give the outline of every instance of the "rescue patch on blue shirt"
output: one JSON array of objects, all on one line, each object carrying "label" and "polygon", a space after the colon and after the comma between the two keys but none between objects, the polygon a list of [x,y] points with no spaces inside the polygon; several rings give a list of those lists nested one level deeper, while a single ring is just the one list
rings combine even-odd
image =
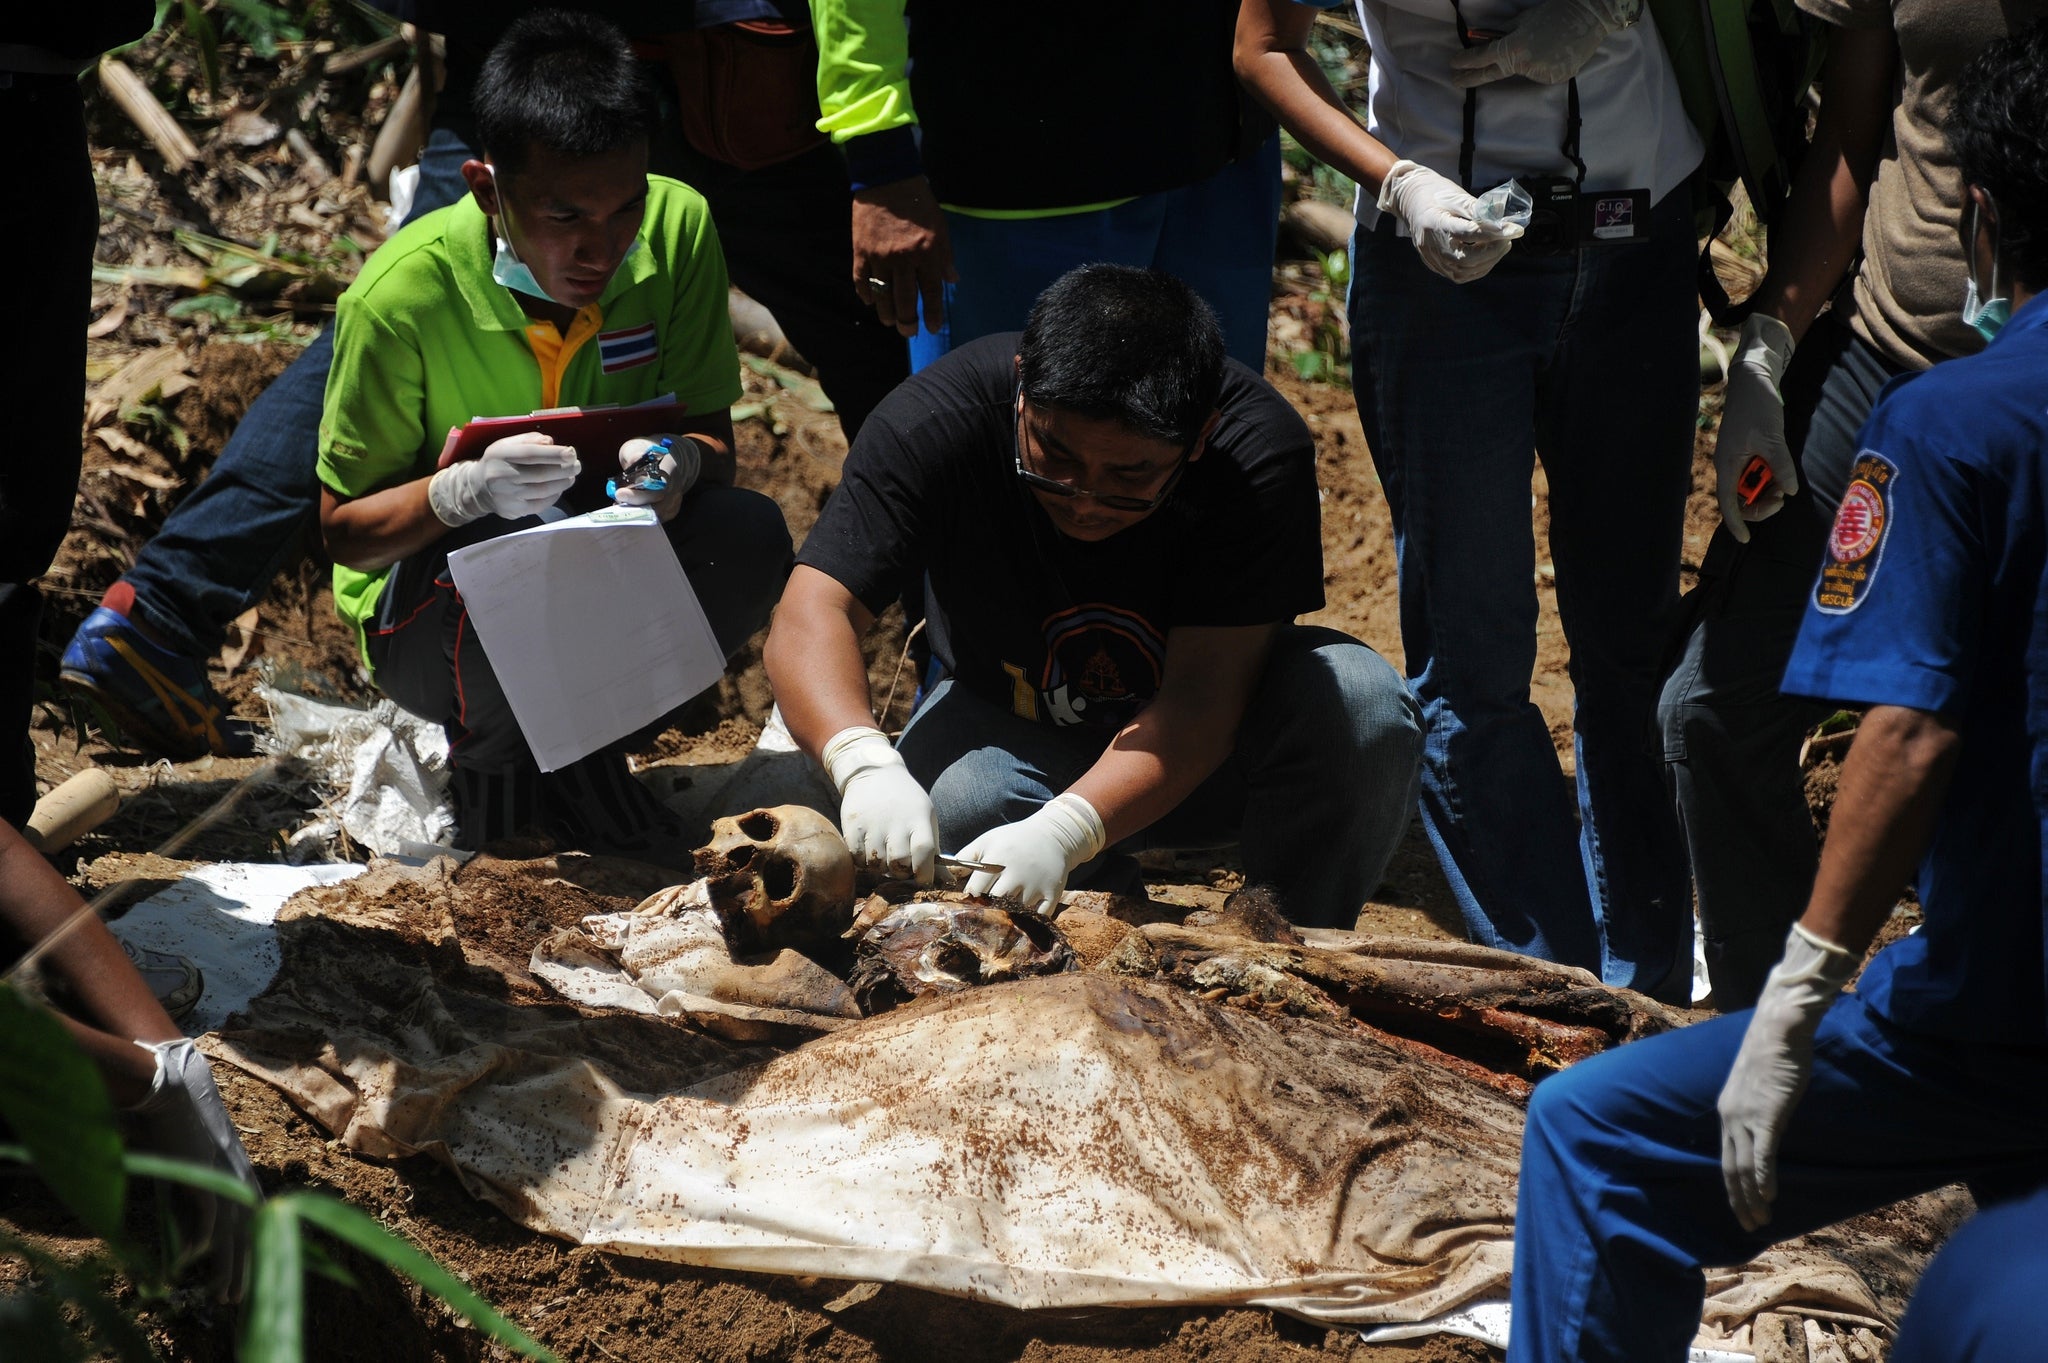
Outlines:
[{"label": "rescue patch on blue shirt", "polygon": [[1896,465],[1874,451],[1864,450],[1858,456],[1831,529],[1813,599],[1815,606],[1821,613],[1839,615],[1852,611],[1862,602],[1874,580],[1891,525],[1893,483],[1899,473]]}]

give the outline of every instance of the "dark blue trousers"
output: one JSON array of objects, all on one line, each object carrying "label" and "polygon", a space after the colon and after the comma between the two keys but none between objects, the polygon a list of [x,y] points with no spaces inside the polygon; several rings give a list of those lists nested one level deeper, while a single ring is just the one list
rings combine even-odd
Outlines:
[{"label": "dark blue trousers", "polygon": [[1983,1202],[2033,1187],[2048,1177],[2048,1048],[1950,1040],[1895,1028],[1846,994],[1824,1018],[1816,1039],[1812,1083],[1791,1118],[1780,1153],[1780,1188],[1771,1222],[1757,1233],[1743,1232],[1727,1203],[1721,1172],[1718,1097],[1751,1015],[1740,1012],[1626,1046],[1581,1063],[1536,1087],[1525,1132],[1517,1208],[1510,1363],[1681,1363],[1698,1325],[1704,1294],[1703,1267],[1739,1264],[1773,1243],[1951,1182],[1968,1182]]},{"label": "dark blue trousers", "polygon": [[1923,1275],[1912,1299],[1891,1357],[1892,1363],[2000,1363],[2037,1357],[2048,1351],[2048,1186],[2026,1197],[1983,1211],[1954,1235]]}]

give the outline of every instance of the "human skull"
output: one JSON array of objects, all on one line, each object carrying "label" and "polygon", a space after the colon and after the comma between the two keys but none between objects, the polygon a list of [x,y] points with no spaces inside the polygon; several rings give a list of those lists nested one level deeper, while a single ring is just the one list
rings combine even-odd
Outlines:
[{"label": "human skull", "polygon": [[693,854],[696,872],[709,880],[712,900],[721,910],[729,940],[738,955],[788,947],[799,949],[835,941],[850,922],[854,892],[854,867],[848,848],[831,820],[804,806],[782,805],[715,820],[711,841]]}]

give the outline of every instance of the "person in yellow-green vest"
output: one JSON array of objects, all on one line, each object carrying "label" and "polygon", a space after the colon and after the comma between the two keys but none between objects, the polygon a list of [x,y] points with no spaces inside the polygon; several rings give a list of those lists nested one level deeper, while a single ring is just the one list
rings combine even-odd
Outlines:
[{"label": "person in yellow-green vest", "polygon": [[1280,191],[1280,158],[1275,122],[1240,90],[1231,63],[1237,0],[1140,0],[1122,5],[929,3],[901,0],[811,0],[818,46],[819,125],[844,152],[851,182],[852,274],[856,291],[911,340],[913,369],[981,335],[1019,330],[1040,292],[1077,265],[1101,262],[1160,269],[1190,285],[1219,315],[1229,356],[1259,373],[1263,368]]},{"label": "person in yellow-green vest", "polygon": [[672,393],[688,411],[668,434],[662,492],[626,488],[619,499],[653,505],[728,657],[767,620],[792,561],[787,527],[771,499],[733,487],[731,404],[740,393],[723,258],[702,197],[684,184],[646,173],[653,97],[622,31],[590,14],[549,10],[516,21],[486,59],[473,94],[482,157],[461,166],[469,196],[404,228],[375,254],[340,302],[320,436],[321,529],[334,562],[337,610],[355,626],[377,685],[401,706],[447,728],[460,845],[473,846],[534,826],[587,850],[669,861],[688,854],[683,832],[629,772],[617,744],[552,773],[539,773],[446,565],[453,549],[530,525],[557,505],[587,511],[592,483],[640,460],[655,438],[627,440],[619,449],[572,449],[534,431],[503,436],[476,458],[436,468],[446,434],[474,417],[518,415],[549,407],[639,403]]}]

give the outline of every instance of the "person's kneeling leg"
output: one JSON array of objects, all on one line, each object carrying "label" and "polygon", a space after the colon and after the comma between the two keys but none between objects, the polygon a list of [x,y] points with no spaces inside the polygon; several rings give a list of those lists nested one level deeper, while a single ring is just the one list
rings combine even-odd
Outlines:
[{"label": "person's kneeling leg", "polygon": [[1515,1225],[1510,1363],[1679,1363],[1697,1329],[1704,1290],[1699,1239],[1720,1238],[1712,1262],[1738,1261],[1770,1238],[1737,1249],[1725,1243],[1737,1235],[1722,1183],[1716,1099],[1748,1021],[1745,1013],[1635,1042],[1580,1063],[1539,1083],[1531,1098],[1523,1142]]},{"label": "person's kneeling leg", "polygon": [[[1112,731],[1084,726],[1066,729],[1021,718],[973,694],[948,678],[935,687],[903,732],[897,747],[911,773],[931,796],[938,818],[941,850],[953,851],[990,829],[1024,819],[1079,778],[1099,756]],[[1069,886],[1085,883],[1088,867],[1083,867]]]},{"label": "person's kneeling leg", "polygon": [[733,487],[714,485],[694,488],[666,531],[720,645],[729,660],[766,624],[793,566],[793,551],[787,526],[778,504],[762,494]]},{"label": "person's kneeling leg", "polygon": [[2048,1187],[2030,1196],[1983,1210],[1956,1233],[1923,1273],[1903,1321],[1892,1355],[1893,1363],[1995,1363],[2039,1355],[2048,1336],[2048,1258]]},{"label": "person's kneeling leg", "polygon": [[1240,837],[1246,881],[1274,886],[1289,919],[1307,925],[1348,927],[1377,885],[1415,810],[1423,734],[1419,708],[1396,670],[1364,644],[1332,629],[1289,625],[1277,633],[1266,669],[1239,726],[1234,760],[1242,775],[1245,797]]}]

